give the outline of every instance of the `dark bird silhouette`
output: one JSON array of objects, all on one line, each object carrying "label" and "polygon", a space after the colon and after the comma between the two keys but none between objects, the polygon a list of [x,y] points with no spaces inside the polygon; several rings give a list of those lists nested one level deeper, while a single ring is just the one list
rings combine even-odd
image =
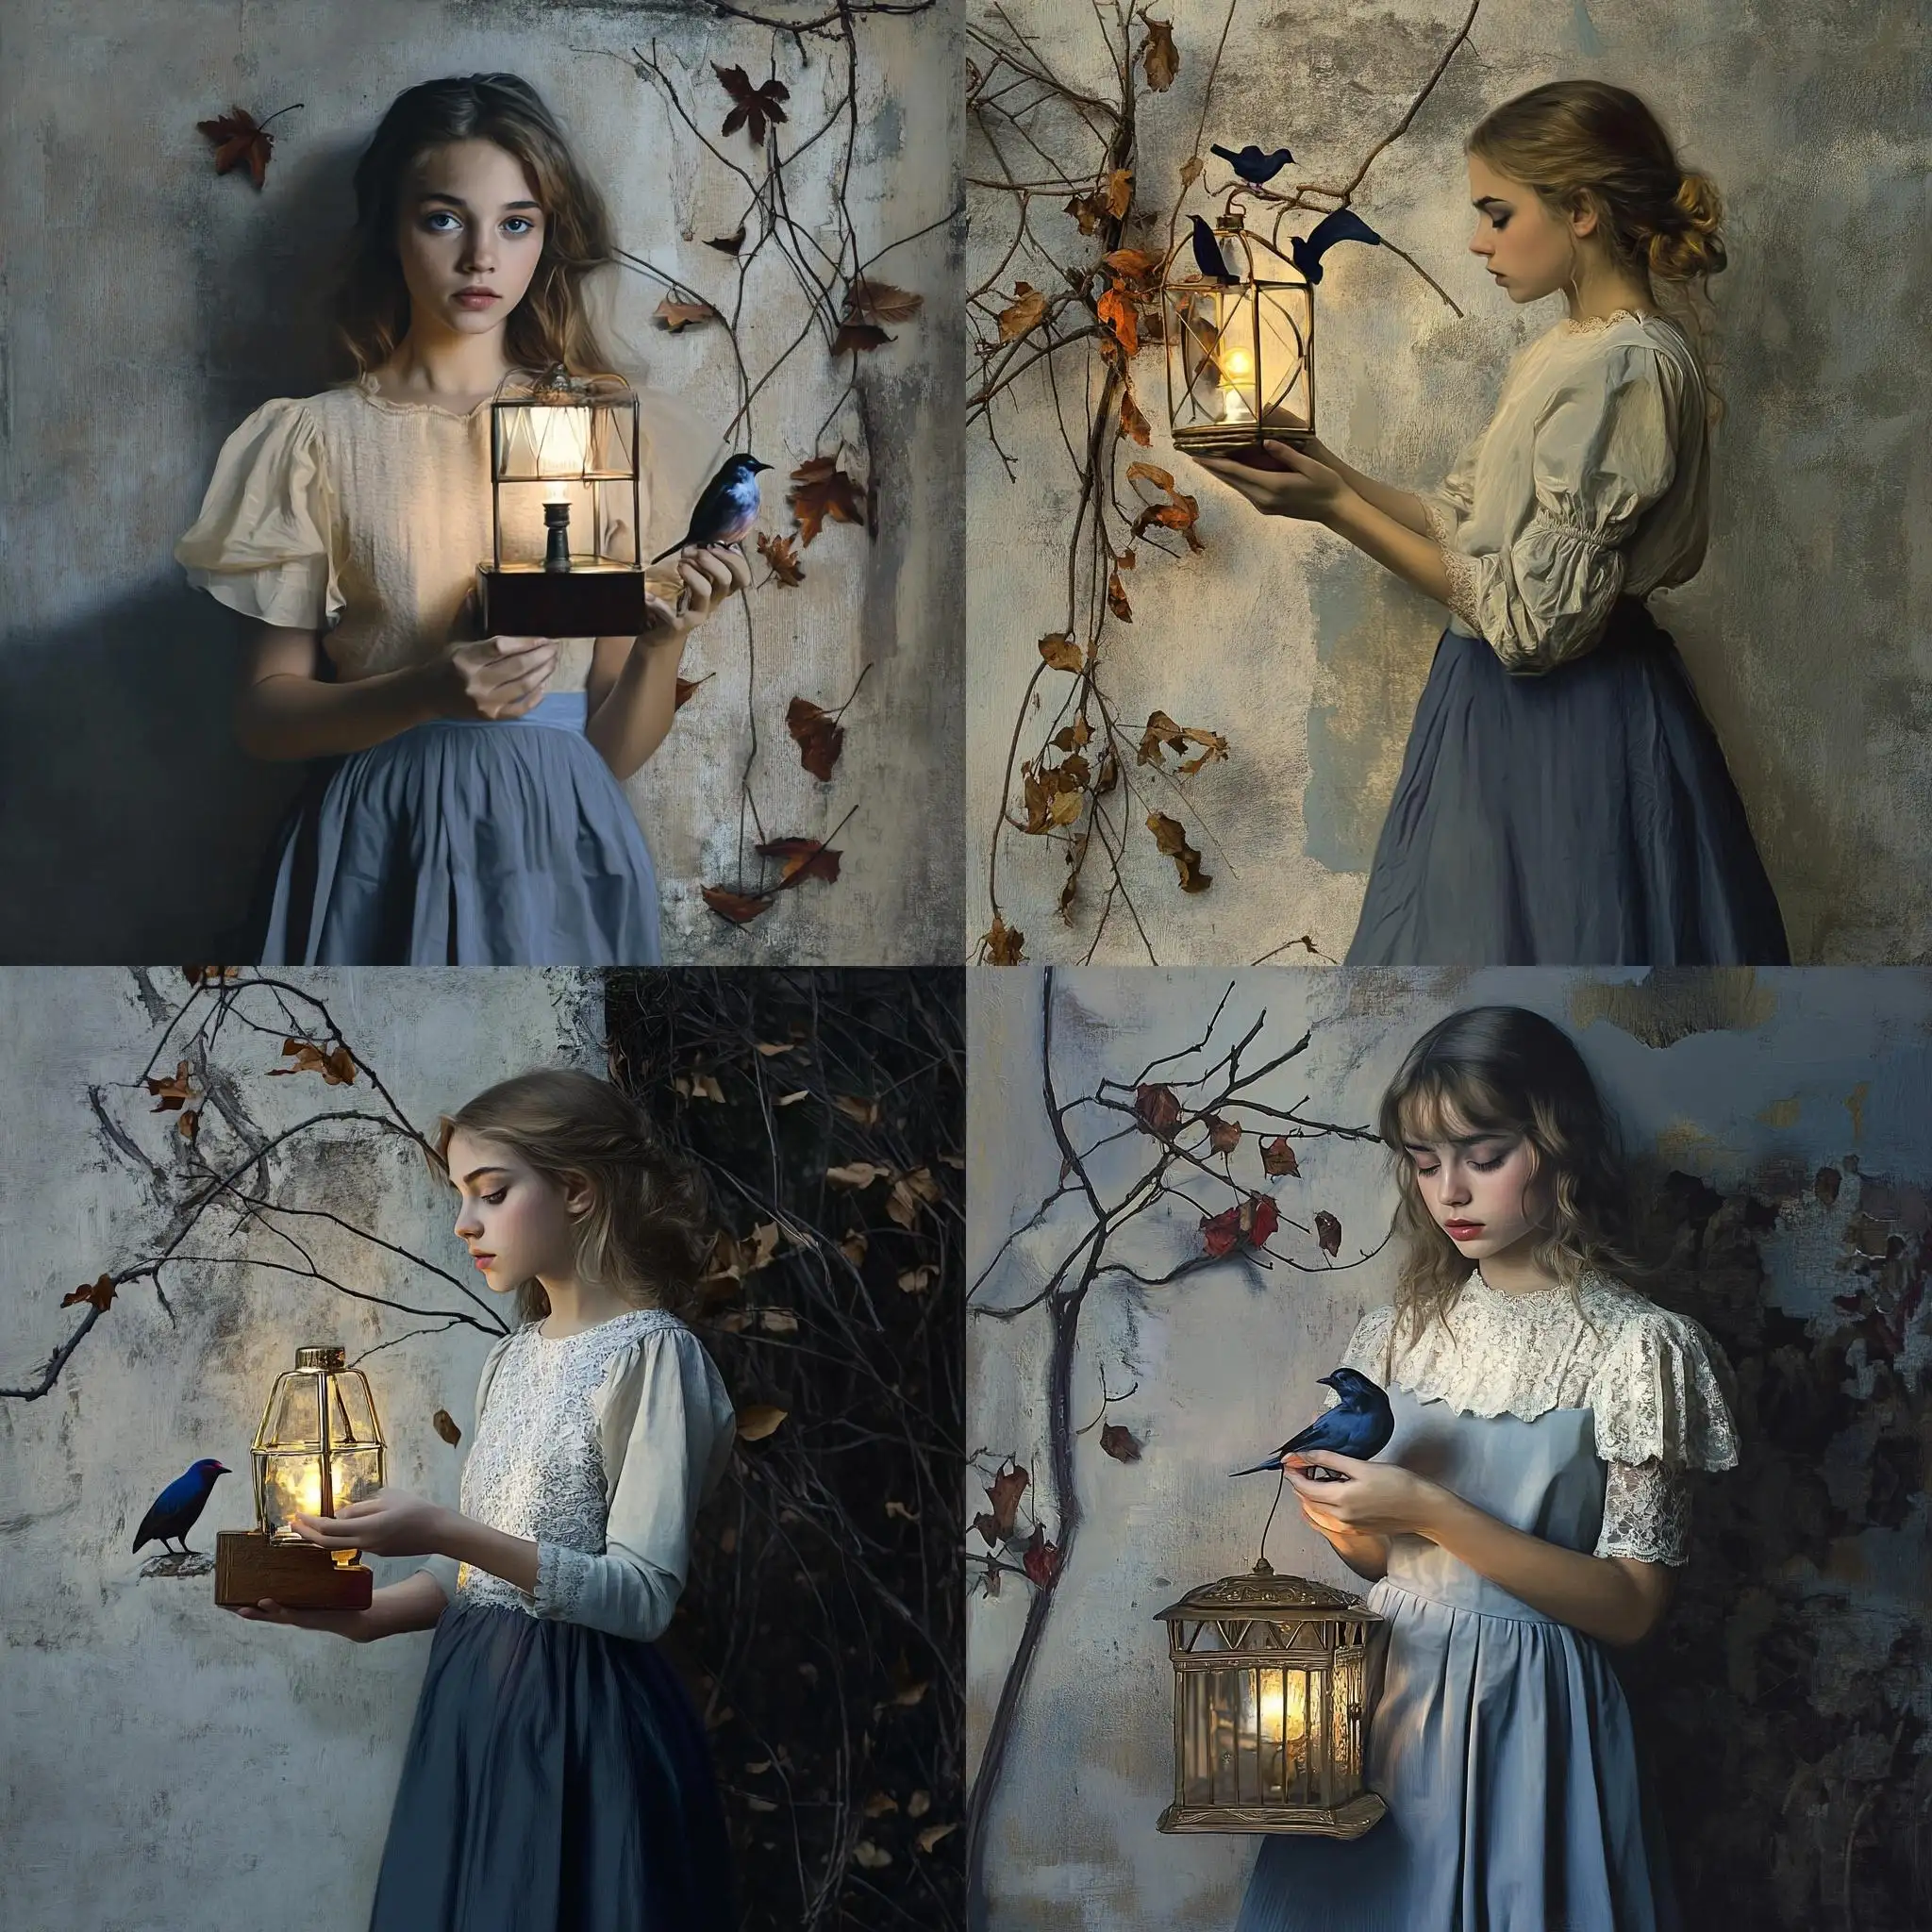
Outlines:
[{"label": "dark bird silhouette", "polygon": [[197,1555],[186,1545],[185,1537],[202,1512],[219,1476],[231,1472],[216,1458],[201,1458],[169,1485],[157,1497],[142,1519],[132,1549],[136,1554],[150,1539],[159,1539],[165,1550],[170,1540],[182,1542],[181,1554]]},{"label": "dark bird silhouette", "polygon": [[1262,186],[1294,158],[1286,146],[1266,154],[1256,144],[1250,143],[1236,151],[1217,143],[1212,145],[1211,152],[1226,160],[1240,178],[1252,185]]},{"label": "dark bird silhouette", "polygon": [[741,541],[752,529],[761,504],[758,475],[773,467],[745,453],[730,457],[703,491],[695,506],[686,536],[649,561],[656,563],[678,550],[697,546],[728,544]]},{"label": "dark bird silhouette", "polygon": [[1322,258],[1338,242],[1353,241],[1379,246],[1383,239],[1348,208],[1341,208],[1324,217],[1307,237],[1291,238],[1290,254],[1295,267],[1309,284],[1319,284],[1323,275]]},{"label": "dark bird silhouette", "polygon": [[[1357,1459],[1370,1459],[1386,1447],[1393,1433],[1393,1415],[1386,1393],[1372,1379],[1344,1366],[1317,1380],[1336,1391],[1340,1402],[1278,1448],[1267,1461],[1230,1474],[1236,1475],[1280,1470],[1285,1457],[1324,1450]],[[1324,1472],[1323,1479],[1345,1479]]]},{"label": "dark bird silhouette", "polygon": [[1240,279],[1228,267],[1213,230],[1201,215],[1192,215],[1192,248],[1195,260],[1202,274],[1221,283],[1233,285]]}]

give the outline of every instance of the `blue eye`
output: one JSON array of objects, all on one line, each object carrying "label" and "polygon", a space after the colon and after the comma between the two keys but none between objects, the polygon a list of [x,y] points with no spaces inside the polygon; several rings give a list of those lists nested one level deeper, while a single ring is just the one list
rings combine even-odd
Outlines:
[{"label": "blue eye", "polygon": [[514,225],[519,234],[530,231],[536,225],[529,218],[518,216],[508,218],[503,225],[508,229]]},{"label": "blue eye", "polygon": [[436,226],[437,223],[447,222],[460,225],[458,217],[448,210],[433,210],[425,218],[425,226],[429,227],[431,232],[449,232],[449,230]]}]

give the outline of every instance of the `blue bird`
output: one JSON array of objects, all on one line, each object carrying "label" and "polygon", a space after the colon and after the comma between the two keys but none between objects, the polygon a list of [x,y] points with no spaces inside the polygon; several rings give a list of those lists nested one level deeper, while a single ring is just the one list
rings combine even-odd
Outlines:
[{"label": "blue bird", "polygon": [[733,455],[705,487],[694,508],[687,534],[650,561],[655,564],[676,551],[690,547],[728,544],[740,541],[751,531],[761,505],[758,474],[772,468],[748,454]]},{"label": "blue bird", "polygon": [[1266,154],[1256,143],[1248,143],[1237,152],[1216,142],[1211,147],[1211,152],[1226,160],[1240,178],[1253,186],[1262,186],[1294,158],[1286,146]]},{"label": "blue bird", "polygon": [[[1336,1391],[1340,1402],[1278,1448],[1267,1461],[1230,1474],[1236,1475],[1279,1470],[1285,1457],[1324,1450],[1359,1459],[1370,1459],[1386,1447],[1393,1433],[1393,1416],[1387,1395],[1377,1384],[1356,1370],[1342,1367],[1317,1380]],[[1324,1479],[1346,1479],[1316,1468]]]},{"label": "blue bird", "polygon": [[1290,246],[1291,258],[1295,267],[1309,284],[1319,284],[1323,275],[1322,258],[1332,245],[1341,241],[1353,241],[1379,246],[1383,239],[1348,208],[1341,208],[1324,216],[1307,237],[1291,237]]},{"label": "blue bird", "polygon": [[167,1553],[197,1555],[186,1545],[185,1537],[200,1516],[219,1476],[231,1472],[216,1458],[201,1458],[169,1485],[157,1497],[142,1519],[132,1550],[137,1554],[148,1540],[159,1539],[165,1550],[170,1540],[181,1541],[183,1551]]},{"label": "blue bird", "polygon": [[1228,267],[1213,231],[1203,217],[1197,214],[1192,216],[1192,248],[1195,260],[1202,274],[1221,283],[1233,285],[1240,279]]}]

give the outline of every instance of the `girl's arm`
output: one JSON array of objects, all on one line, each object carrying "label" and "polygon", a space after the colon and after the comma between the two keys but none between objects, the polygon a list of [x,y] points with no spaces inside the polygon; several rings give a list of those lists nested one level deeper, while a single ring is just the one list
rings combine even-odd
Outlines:
[{"label": "girl's arm", "polygon": [[265,759],[303,759],[361,751],[435,718],[503,718],[520,716],[539,701],[555,661],[557,645],[548,640],[495,638],[450,645],[427,663],[337,684],[320,678],[321,641],[315,633],[257,623],[248,644],[234,715],[238,740],[249,755]]},{"label": "girl's arm", "polygon": [[420,1572],[396,1584],[374,1591],[370,1607],[364,1610],[309,1610],[286,1607],[268,1598],[251,1607],[228,1607],[241,1618],[325,1631],[361,1643],[435,1626],[448,1603],[441,1585],[427,1572]]},{"label": "girl's arm", "polygon": [[1422,537],[1429,535],[1421,496],[1375,479],[1347,464],[1317,439],[1311,442],[1310,451],[1319,462],[1332,469],[1357,496],[1408,530]]},{"label": "girl's arm", "polygon": [[683,612],[653,595],[645,598],[653,627],[634,638],[609,637],[597,639],[587,686],[587,737],[620,783],[640,770],[668,735],[676,709],[675,688],[683,649],[691,630],[712,614],[723,599],[750,585],[750,569],[737,549],[707,547],[683,552],[677,561],[687,598]]},{"label": "girl's arm", "polygon": [[1318,1452],[1295,1460],[1338,1470],[1351,1478],[1346,1484],[1316,1482],[1289,1471],[1308,1520],[1326,1536],[1331,1526],[1351,1537],[1410,1534],[1424,1537],[1532,1607],[1613,1646],[1635,1644],[1651,1634],[1666,1609],[1674,1583],[1668,1567],[1622,1557],[1601,1557],[1567,1549],[1506,1524],[1441,1486],[1403,1468]]}]

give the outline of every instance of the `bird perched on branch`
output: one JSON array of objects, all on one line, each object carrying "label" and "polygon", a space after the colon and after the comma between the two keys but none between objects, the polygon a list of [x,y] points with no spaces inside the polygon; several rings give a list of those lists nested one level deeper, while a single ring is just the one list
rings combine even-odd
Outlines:
[{"label": "bird perched on branch", "polygon": [[704,489],[693,510],[687,535],[650,560],[655,564],[679,549],[711,545],[726,545],[741,541],[752,529],[761,505],[758,475],[773,467],[745,453],[730,457]]},{"label": "bird perched on branch", "polygon": [[1228,267],[1213,230],[1201,215],[1192,215],[1192,250],[1197,266],[1202,274],[1221,283],[1233,285],[1240,279]]},{"label": "bird perched on branch", "polygon": [[165,1551],[170,1540],[181,1542],[183,1550],[167,1554],[198,1555],[186,1545],[185,1537],[200,1516],[219,1476],[232,1472],[216,1458],[202,1458],[192,1465],[186,1473],[170,1483],[157,1497],[142,1519],[132,1550],[137,1554],[148,1540],[161,1540]]},{"label": "bird perched on branch", "polygon": [[1291,238],[1290,254],[1294,266],[1311,285],[1321,282],[1323,272],[1322,258],[1336,242],[1353,241],[1381,246],[1382,238],[1348,208],[1339,208],[1323,218],[1308,236]]},{"label": "bird perched on branch", "polygon": [[1286,146],[1266,154],[1257,144],[1248,143],[1237,152],[1216,142],[1209,151],[1227,161],[1239,177],[1251,185],[1262,186],[1294,158]]},{"label": "bird perched on branch", "polygon": [[[1358,1459],[1371,1459],[1389,1444],[1394,1425],[1391,1408],[1385,1391],[1368,1376],[1344,1366],[1317,1380],[1335,1391],[1340,1401],[1283,1444],[1266,1461],[1230,1474],[1236,1475],[1280,1470],[1288,1456],[1325,1451]],[[1346,1480],[1335,1473],[1320,1471],[1319,1466],[1307,1474],[1324,1480]]]}]

